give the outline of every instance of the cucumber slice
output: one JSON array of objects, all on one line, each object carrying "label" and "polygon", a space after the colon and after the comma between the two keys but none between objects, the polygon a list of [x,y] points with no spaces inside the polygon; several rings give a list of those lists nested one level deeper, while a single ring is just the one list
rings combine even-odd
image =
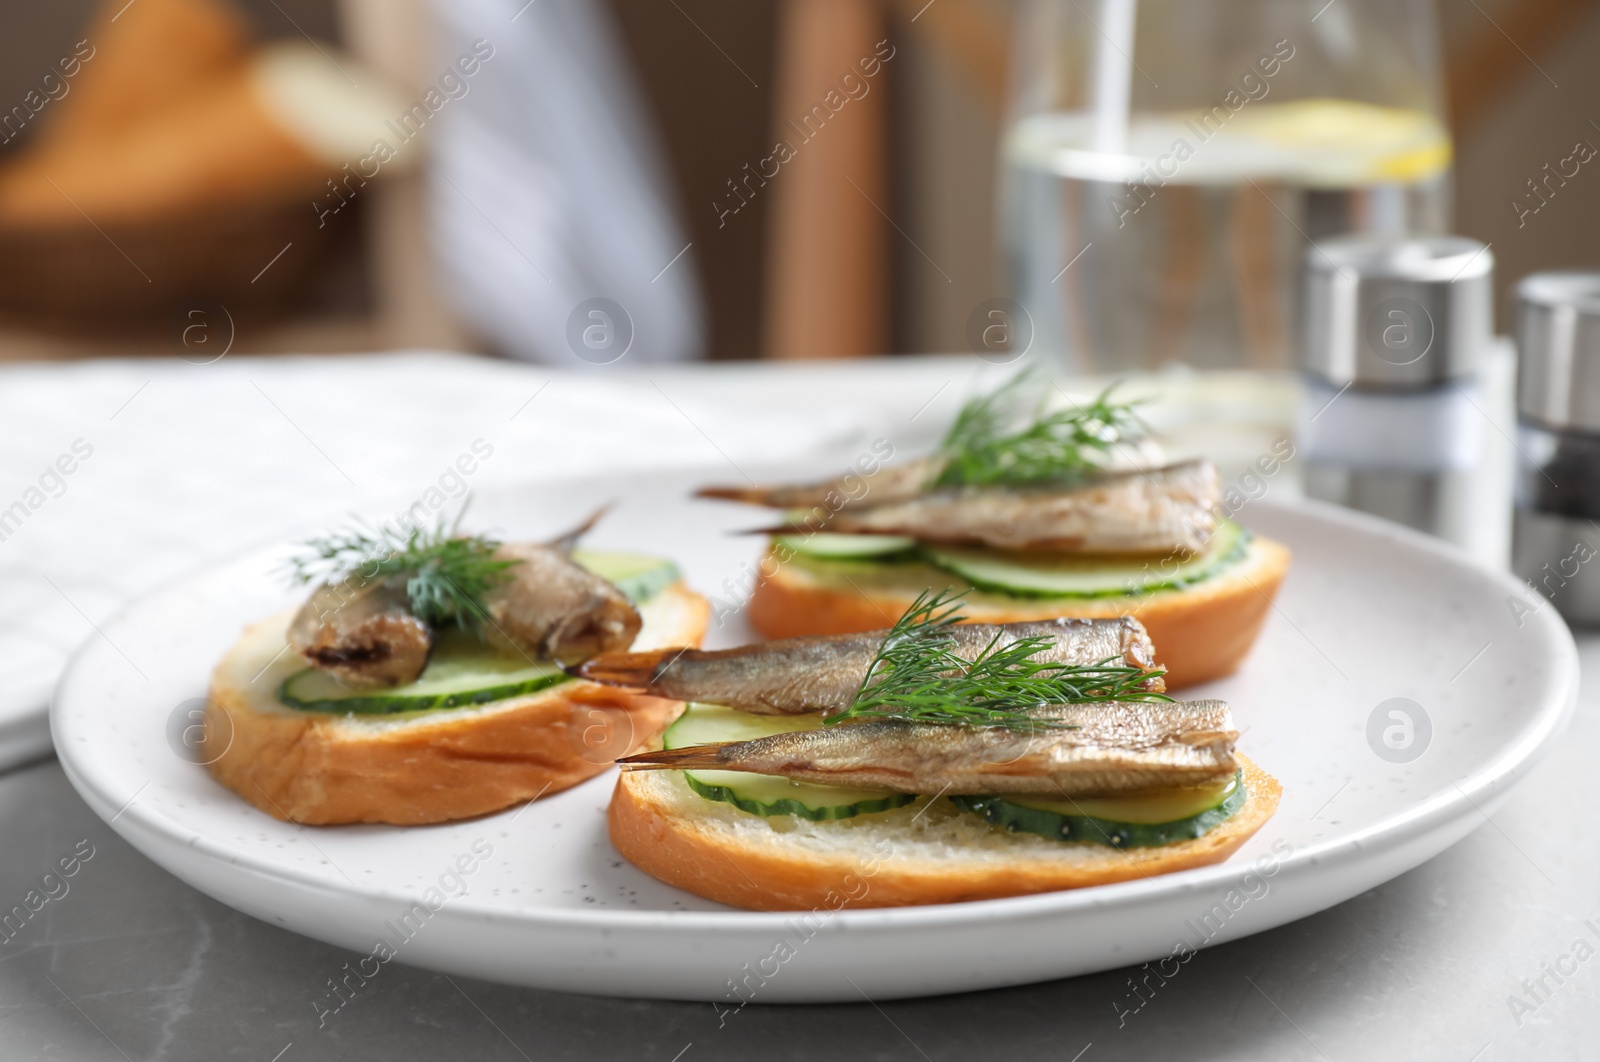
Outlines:
[{"label": "cucumber slice", "polygon": [[635,603],[643,602],[682,578],[677,566],[667,559],[647,555],[578,549],[573,549],[571,556],[576,563],[613,584]]},{"label": "cucumber slice", "polygon": [[[708,799],[727,802],[749,813],[767,816],[791,814],[815,821],[835,820],[892,809],[916,801],[916,795],[873,789],[837,787],[795,782],[785,778],[729,771],[684,771],[685,780],[696,793]],[[691,704],[662,737],[665,749],[723,742],[744,741],[775,734],[821,728],[822,715],[768,716],[745,713],[717,705]]]},{"label": "cucumber slice", "polygon": [[1060,801],[980,796],[954,796],[949,799],[959,807],[982,816],[988,822],[1015,831],[1033,833],[1050,839],[1094,843],[1119,848],[1154,847],[1201,837],[1232,816],[1248,801],[1248,792],[1240,772],[1231,778],[1211,785],[1181,788],[1131,796]]},{"label": "cucumber slice", "polygon": [[1220,521],[1204,551],[1186,559],[1115,557],[1053,553],[1019,553],[980,548],[948,548],[924,544],[921,551],[932,564],[961,577],[979,589],[1021,597],[1058,598],[1100,598],[1139,595],[1191,585],[1211,577],[1245,557],[1250,533],[1228,521]]},{"label": "cucumber slice", "polygon": [[452,631],[441,636],[422,675],[412,683],[381,690],[357,690],[343,684],[324,671],[308,668],[289,677],[281,686],[277,697],[285,706],[302,710],[333,713],[386,714],[443,709],[489,703],[542,690],[571,679],[553,663],[528,663],[527,659],[504,656],[467,635]]},{"label": "cucumber slice", "polygon": [[910,550],[916,546],[916,539],[903,536],[818,532],[810,535],[782,535],[773,537],[774,544],[802,555],[827,559],[867,559]]}]

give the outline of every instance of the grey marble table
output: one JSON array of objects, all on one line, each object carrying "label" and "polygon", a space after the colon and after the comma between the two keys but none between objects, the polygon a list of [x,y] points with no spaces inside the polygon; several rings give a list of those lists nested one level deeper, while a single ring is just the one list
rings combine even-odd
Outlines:
[{"label": "grey marble table", "polygon": [[1133,969],[993,992],[913,1001],[817,1006],[751,1006],[721,1018],[711,1005],[607,999],[505,987],[392,964],[320,1028],[315,1005],[351,954],[254,920],[184,886],[124,843],[80,801],[53,759],[0,775],[0,909],[21,901],[64,857],[75,872],[56,881],[39,913],[0,947],[0,1059],[131,1060],[344,1060],[621,1058],[641,1062],[700,1062],[713,1059],[1047,1060],[1069,1062],[1154,1058],[1311,1060],[1434,1059],[1475,1062],[1513,1058],[1600,1058],[1600,820],[1593,809],[1594,751],[1600,741],[1600,636],[1580,640],[1586,679],[1579,714],[1563,742],[1492,820],[1433,862],[1328,911],[1277,930],[1203,951],[1168,982],[1133,992]]}]

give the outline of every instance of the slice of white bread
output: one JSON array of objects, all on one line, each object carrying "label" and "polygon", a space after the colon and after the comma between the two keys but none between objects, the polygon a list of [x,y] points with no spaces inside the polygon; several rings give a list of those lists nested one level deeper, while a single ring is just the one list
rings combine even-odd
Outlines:
[{"label": "slice of white bread", "polygon": [[[423,824],[475,816],[565,789],[610,768],[614,759],[651,746],[681,710],[681,702],[622,691],[575,679],[544,691],[481,706],[388,716],[308,712],[283,706],[275,697],[283,681],[306,665],[286,648],[285,634],[293,609],[251,626],[216,667],[208,700],[203,756],[218,781],[273,817],[308,824],[359,823]],[[709,602],[677,582],[640,605],[644,625],[634,644],[639,650],[700,644],[710,615]]]},{"label": "slice of white bread", "polygon": [[760,910],[801,910],[901,906],[999,898],[1137,879],[1223,861],[1257,831],[1275,811],[1282,790],[1278,783],[1250,761],[1237,755],[1249,796],[1238,813],[1200,838],[1158,847],[1123,849],[1091,844],[1061,842],[992,825],[942,799],[844,820],[815,823],[792,815],[759,816],[694,794],[678,771],[631,771],[620,776],[608,812],[611,842],[626,859],[653,877],[700,896],[737,907]]},{"label": "slice of white bread", "polygon": [[970,622],[1001,623],[1064,617],[1106,618],[1131,614],[1148,630],[1169,690],[1217,679],[1236,671],[1255,640],[1290,563],[1290,550],[1275,541],[1253,536],[1243,559],[1211,578],[1192,586],[1136,596],[1084,599],[1033,599],[972,590],[959,576],[919,563],[811,562],[792,554],[786,561],[772,550],[766,555],[747,612],[752,626],[768,639],[848,633],[888,628],[926,589],[969,589],[961,610]]}]

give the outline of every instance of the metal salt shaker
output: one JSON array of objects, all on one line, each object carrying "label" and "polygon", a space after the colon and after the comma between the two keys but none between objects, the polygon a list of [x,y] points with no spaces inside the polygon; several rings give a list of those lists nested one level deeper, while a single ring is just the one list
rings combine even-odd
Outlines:
[{"label": "metal salt shaker", "polygon": [[[1482,556],[1495,553],[1495,542],[1481,529],[1483,471],[1488,460],[1482,374],[1491,341],[1493,255],[1482,243],[1462,237],[1405,237],[1372,235],[1332,238],[1310,248],[1306,261],[1301,344],[1307,398],[1300,419],[1308,495],[1380,516],[1447,539]],[[1504,503],[1500,509],[1499,563],[1504,564]]]},{"label": "metal salt shaker", "polygon": [[1517,402],[1520,461],[1516,482],[1512,570],[1550,600],[1567,619],[1578,623],[1600,623],[1600,563],[1589,564],[1600,552],[1600,439],[1600,272],[1548,272],[1527,276],[1517,287],[1516,337],[1519,354]]}]

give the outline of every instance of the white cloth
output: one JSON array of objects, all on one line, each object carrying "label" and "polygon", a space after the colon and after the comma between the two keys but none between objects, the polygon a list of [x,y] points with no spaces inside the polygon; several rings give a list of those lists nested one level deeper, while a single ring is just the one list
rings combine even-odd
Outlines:
[{"label": "white cloth", "polygon": [[[622,306],[632,324],[628,361],[665,361],[701,357],[705,347],[702,305],[689,242],[674,217],[666,168],[604,4],[589,0],[434,0],[433,9],[442,33],[440,63],[449,64],[480,40],[493,47],[493,55],[471,79],[469,94],[445,106],[434,129],[428,177],[432,235],[447,289],[467,323],[514,357],[571,367],[608,359],[574,351],[568,324],[584,302],[602,297]],[[585,310],[578,333],[597,320]],[[605,327],[625,328],[625,322],[604,321]]]}]

